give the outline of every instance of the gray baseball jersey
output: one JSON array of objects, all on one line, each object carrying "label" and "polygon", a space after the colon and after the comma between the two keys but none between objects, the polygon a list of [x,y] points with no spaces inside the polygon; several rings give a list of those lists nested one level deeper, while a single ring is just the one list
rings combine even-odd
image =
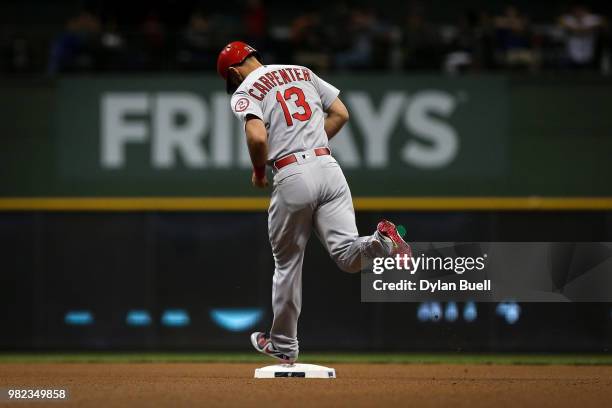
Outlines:
[{"label": "gray baseball jersey", "polygon": [[341,269],[348,272],[358,272],[361,268],[361,256],[374,257],[388,254],[375,235],[359,237],[357,229],[350,190],[340,167],[331,155],[315,156],[313,148],[328,146],[328,138],[324,130],[325,112],[339,95],[338,89],[319,78],[308,68],[290,65],[267,65],[250,72],[231,98],[232,111],[244,123],[249,113],[263,120],[268,131],[268,163],[293,153],[297,161],[278,170],[274,169],[273,187],[268,216],[268,230],[275,262],[275,270],[273,278],[272,299],[274,318],[270,332],[273,344],[279,351],[296,360],[299,352],[297,336],[297,325],[302,303],[301,275],[305,248],[313,230]]},{"label": "gray baseball jersey", "polygon": [[338,89],[321,79],[308,68],[292,65],[265,65],[251,72],[232,96],[231,105],[234,113],[244,124],[248,114],[253,115],[263,120],[268,131],[269,160],[274,160],[295,152],[328,146],[328,139],[323,127],[326,111],[339,94]]}]

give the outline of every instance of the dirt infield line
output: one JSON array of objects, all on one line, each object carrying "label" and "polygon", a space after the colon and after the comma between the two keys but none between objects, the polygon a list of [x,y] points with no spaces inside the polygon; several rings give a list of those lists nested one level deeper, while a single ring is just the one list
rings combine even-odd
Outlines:
[{"label": "dirt infield line", "polygon": [[[511,366],[489,365],[451,365],[335,364],[339,378],[332,380],[281,379],[257,380],[252,378],[256,364],[78,364],[0,364],[0,387],[64,387],[69,390],[70,400],[52,405],[59,407],[128,407],[185,406],[228,407],[263,406],[267,407],[344,406],[359,407],[376,406],[447,407],[547,407],[561,408],[574,406],[603,408],[612,402],[612,366]],[[47,404],[19,402],[15,404],[0,403],[0,406],[39,407]]]}]

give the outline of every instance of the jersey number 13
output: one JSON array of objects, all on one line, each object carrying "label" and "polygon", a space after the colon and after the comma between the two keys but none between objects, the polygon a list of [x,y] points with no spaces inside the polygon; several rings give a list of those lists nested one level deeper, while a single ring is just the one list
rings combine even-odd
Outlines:
[{"label": "jersey number 13", "polygon": [[[290,87],[285,90],[283,94],[278,90],[276,94],[276,99],[282,107],[287,126],[293,126],[293,119],[301,121],[306,121],[310,119],[312,111],[310,106],[307,102],[302,89],[295,87]],[[299,108],[301,108],[302,112],[296,112],[292,114],[289,111],[286,101],[291,101],[294,94],[298,97],[292,102]]]}]

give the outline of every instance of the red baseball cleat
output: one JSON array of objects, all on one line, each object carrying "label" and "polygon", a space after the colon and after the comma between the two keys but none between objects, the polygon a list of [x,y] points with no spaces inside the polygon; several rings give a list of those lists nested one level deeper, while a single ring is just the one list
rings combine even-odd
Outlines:
[{"label": "red baseball cleat", "polygon": [[383,220],[378,223],[377,228],[378,233],[382,236],[386,238],[391,241],[391,248],[390,255],[394,255],[398,254],[402,255],[406,254],[410,259],[412,256],[412,250],[409,244],[405,242],[399,234],[395,225],[391,222],[387,220]]}]

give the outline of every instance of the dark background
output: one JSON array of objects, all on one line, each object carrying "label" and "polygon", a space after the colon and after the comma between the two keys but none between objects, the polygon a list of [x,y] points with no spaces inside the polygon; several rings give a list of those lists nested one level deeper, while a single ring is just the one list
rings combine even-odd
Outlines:
[{"label": "dark background", "polygon": [[[212,308],[262,308],[264,315],[257,328],[266,329],[271,319],[270,303],[273,262],[266,234],[266,213],[37,213],[5,213],[0,215],[0,245],[4,254],[3,270],[0,276],[0,319],[2,326],[0,345],[3,349],[127,349],[242,350],[248,348],[248,332],[230,332],[215,324],[209,315]],[[496,312],[497,304],[477,303],[478,318],[470,323],[460,316],[465,304],[458,304],[460,317],[452,323],[444,320],[421,322],[417,317],[418,303],[360,304],[360,276],[340,272],[313,236],[308,246],[303,275],[304,308],[300,321],[301,344],[308,350],[348,350],[599,351],[608,351],[612,338],[612,319],[610,304],[572,304],[520,304],[520,319],[511,325]],[[360,231],[365,234],[383,216],[407,227],[409,239],[416,241],[612,241],[612,217],[609,213],[591,212],[362,212],[357,214]],[[170,327],[161,324],[161,314],[168,309],[184,309],[192,319],[187,327]],[[71,310],[90,310],[95,322],[82,326],[65,324],[65,314]],[[126,313],[133,309],[150,311],[152,324],[143,328],[126,324]]]},{"label": "dark background", "polygon": [[[609,88],[612,69],[608,20],[612,13],[611,1],[582,2],[603,22],[593,33],[593,58],[577,64],[566,51],[568,35],[558,24],[559,18],[575,11],[576,1],[389,1],[366,2],[330,1],[295,2],[234,0],[218,2],[176,0],[134,1],[4,0],[0,4],[0,155],[4,163],[24,161],[31,170],[56,158],[52,113],[59,109],[50,89],[59,81],[75,74],[93,78],[109,74],[214,73],[218,50],[230,41],[240,37],[265,51],[266,62],[303,63],[319,72],[343,75],[361,71],[408,76],[420,71],[437,75],[490,74],[511,75],[514,81],[555,87],[579,106],[542,98],[547,120],[538,115],[540,90],[530,88],[517,99],[527,119],[509,124],[511,145],[544,157],[541,165],[520,169],[534,195],[563,190],[565,179],[552,174],[544,183],[529,174],[547,174],[545,151],[555,152],[561,144],[585,155],[581,137],[606,147],[612,134],[604,112],[612,103],[603,89]],[[252,329],[266,330],[271,320],[270,302],[273,262],[266,233],[266,212],[52,212],[19,210],[0,212],[0,348],[7,350],[247,350],[249,329],[232,333],[215,324],[209,312],[217,308],[250,308],[263,311],[263,317]],[[519,304],[518,321],[501,316],[498,304],[477,304],[477,320],[456,319],[419,319],[420,304],[361,304],[359,276],[341,273],[313,237],[308,247],[304,270],[304,306],[300,324],[300,341],[305,350],[366,350],[579,351],[608,352],[612,339],[612,307],[608,304]],[[357,219],[361,234],[370,233],[380,218],[387,218],[407,227],[409,241],[612,241],[612,211],[533,211],[506,212],[488,211],[390,212],[358,212]],[[33,172],[0,174],[0,191],[46,191],[46,176]],[[590,167],[605,169],[600,175],[579,180],[584,196],[595,195],[593,185],[605,186],[607,163],[597,162]],[[160,319],[168,309],[188,312],[191,323],[182,327],[167,327]],[[150,326],[128,326],[125,315],[132,309],[150,312]],[[517,32],[499,26],[497,17],[504,17],[511,4],[519,11]],[[66,315],[72,311],[89,311],[94,321],[85,325],[67,324]],[[530,145],[524,129],[544,128],[547,137]],[[450,68],[450,56],[460,54],[470,61]],[[528,58],[511,64],[508,56],[517,50]],[[27,145],[30,159],[18,156]],[[550,137],[556,126],[563,138]],[[33,116],[30,110],[39,107],[44,113]],[[346,55],[361,57],[347,64]],[[567,168],[576,165],[568,154]],[[564,121],[549,119],[557,113]],[[508,192],[506,185],[494,186]]]},{"label": "dark background", "polygon": [[[50,75],[85,72],[125,72],[214,71],[217,51],[234,38],[240,38],[261,49],[267,62],[295,63],[312,66],[317,72],[366,70],[435,71],[444,70],[446,58],[454,52],[466,53],[472,61],[461,69],[469,71],[556,71],[584,68],[609,72],[610,35],[607,23],[596,29],[595,56],[583,66],[577,67],[565,52],[566,38],[558,27],[559,18],[582,6],[606,20],[612,15],[612,6],[609,1],[597,0],[586,1],[470,0],[455,1],[443,0],[393,0],[371,1],[317,0],[304,3],[289,3],[279,0],[232,0],[221,2],[210,2],[199,0],[137,0],[128,2],[115,0],[4,0],[0,6],[0,71],[13,74],[44,73]],[[503,28],[496,19],[505,16],[510,6],[514,8],[523,27],[515,33]],[[505,59],[506,52],[518,49],[536,55],[538,61],[510,63]],[[344,57],[356,54],[369,46],[366,55],[348,62]]]}]

